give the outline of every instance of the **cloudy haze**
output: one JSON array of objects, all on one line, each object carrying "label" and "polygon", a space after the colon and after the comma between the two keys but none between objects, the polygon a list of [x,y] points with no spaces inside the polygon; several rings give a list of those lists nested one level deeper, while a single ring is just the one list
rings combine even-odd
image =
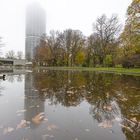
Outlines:
[{"label": "cloudy haze", "polygon": [[[118,15],[121,23],[124,24],[125,20],[126,11],[132,0],[38,0],[43,7],[46,10],[47,14],[47,26],[46,24],[47,30],[47,34],[48,34],[50,30],[59,30],[61,31],[68,28],[77,29],[81,30],[82,31],[84,35],[90,35],[92,32],[92,23],[95,22],[96,18],[102,15],[103,14],[107,14],[105,15],[110,16],[114,13]],[[19,51],[23,51],[24,53],[25,47],[25,10],[28,4],[35,0],[0,0],[0,36],[3,37],[3,42],[5,42],[5,47],[2,48],[3,56],[9,50]]]}]

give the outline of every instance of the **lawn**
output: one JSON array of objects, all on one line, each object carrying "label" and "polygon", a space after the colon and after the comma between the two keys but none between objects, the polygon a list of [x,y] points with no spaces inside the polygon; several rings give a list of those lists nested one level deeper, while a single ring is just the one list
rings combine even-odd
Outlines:
[{"label": "lawn", "polygon": [[95,68],[93,67],[46,67],[47,69],[56,70],[71,70],[86,71],[97,71],[101,72],[114,73],[123,74],[132,75],[136,75],[140,76],[140,68],[128,68],[130,69],[126,68],[118,68],[104,67]]}]

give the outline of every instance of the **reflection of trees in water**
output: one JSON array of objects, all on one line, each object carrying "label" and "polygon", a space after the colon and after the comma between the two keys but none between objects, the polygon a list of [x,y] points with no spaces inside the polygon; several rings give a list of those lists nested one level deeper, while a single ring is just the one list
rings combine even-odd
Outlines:
[{"label": "reflection of trees in water", "polygon": [[130,130],[123,126],[127,126],[126,122],[128,123],[128,127],[133,130],[133,134],[137,135],[138,131],[136,128],[136,122],[134,126],[129,124],[131,119],[132,118],[136,118],[137,122],[140,121],[139,113],[140,111],[140,92],[139,88],[140,82],[140,77],[113,75],[115,74],[109,74],[89,72],[83,72],[63,71],[48,71],[44,73],[38,73],[36,72],[32,74],[32,78],[34,82],[34,88],[38,90],[40,95],[42,95],[44,99],[49,99],[52,104],[61,104],[68,107],[71,106],[76,106],[85,100],[91,105],[90,114],[100,123],[109,127],[112,125],[112,121],[117,118],[122,118],[122,126],[124,133],[130,138],[130,136],[125,132]]},{"label": "reflection of trees in water", "polygon": [[117,91],[116,89],[115,92],[116,99],[121,110],[122,116],[123,116],[122,129],[126,136],[127,136],[128,140],[138,140],[140,137],[140,86],[139,88],[140,82],[140,78],[135,76],[130,76],[123,75],[118,81],[116,84],[118,85]]},{"label": "reflection of trees in water", "polygon": [[119,108],[115,100],[108,98],[107,98],[103,100],[101,99],[97,100],[93,106],[91,106],[90,111],[90,113],[94,119],[96,119],[101,126],[105,128],[112,127],[112,124],[115,119],[118,120],[118,119],[121,120],[121,113]]},{"label": "reflection of trees in water", "polygon": [[128,140],[139,140],[140,136],[140,122],[139,122],[134,118],[130,119],[130,120],[126,118],[124,118],[122,124],[121,123],[122,129]]},{"label": "reflection of trees in water", "polygon": [[17,81],[18,82],[22,82],[23,80],[23,75],[21,74],[17,75],[9,75],[6,77],[6,81],[7,80],[11,83],[13,83]]},{"label": "reflection of trees in water", "polygon": [[1,86],[1,80],[0,82],[0,96],[2,96],[1,91],[4,90],[4,87]]},{"label": "reflection of trees in water", "polygon": [[17,80],[18,82],[22,82],[23,80],[23,76],[21,74],[17,76]]},{"label": "reflection of trees in water", "polygon": [[[42,74],[40,77],[40,73],[33,75],[35,76],[33,77],[37,79],[35,84],[37,89],[43,94],[44,92],[44,96],[50,100],[52,104],[56,104],[60,103],[65,106],[75,106],[79,104],[81,102],[82,98],[81,98],[83,93],[82,92],[82,88],[83,87],[79,88],[76,87],[80,87],[81,83],[84,81],[80,78],[78,72],[77,74],[72,72],[73,71],[61,72],[58,73],[54,71],[49,71],[48,73]],[[84,83],[82,83],[82,84],[83,86]],[[39,82],[40,81],[42,82]]]}]

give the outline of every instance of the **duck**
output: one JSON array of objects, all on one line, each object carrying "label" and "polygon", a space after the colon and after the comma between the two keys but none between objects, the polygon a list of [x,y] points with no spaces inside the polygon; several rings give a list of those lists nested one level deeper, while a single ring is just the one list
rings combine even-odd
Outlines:
[{"label": "duck", "polygon": [[0,79],[5,79],[6,74],[5,76],[5,74],[1,75],[0,74]]}]

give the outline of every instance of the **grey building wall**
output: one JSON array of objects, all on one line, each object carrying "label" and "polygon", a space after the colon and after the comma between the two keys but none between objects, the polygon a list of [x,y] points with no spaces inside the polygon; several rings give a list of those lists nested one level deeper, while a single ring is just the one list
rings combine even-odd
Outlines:
[{"label": "grey building wall", "polygon": [[25,49],[25,56],[28,61],[32,61],[32,60],[34,57],[35,52],[35,48],[39,45],[40,41],[40,37],[44,34],[46,33],[46,13],[44,9],[43,9],[39,3],[36,2],[31,4],[27,7],[26,12],[26,33],[25,46],[26,44]]}]

